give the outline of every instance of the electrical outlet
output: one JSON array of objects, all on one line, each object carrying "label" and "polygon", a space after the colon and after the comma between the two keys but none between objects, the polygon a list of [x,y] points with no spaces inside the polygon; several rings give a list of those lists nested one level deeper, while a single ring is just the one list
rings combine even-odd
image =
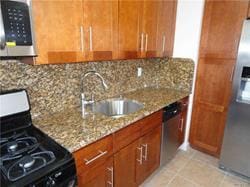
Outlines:
[{"label": "electrical outlet", "polygon": [[142,75],[142,69],[143,68],[139,67],[137,69],[137,77],[143,76]]}]

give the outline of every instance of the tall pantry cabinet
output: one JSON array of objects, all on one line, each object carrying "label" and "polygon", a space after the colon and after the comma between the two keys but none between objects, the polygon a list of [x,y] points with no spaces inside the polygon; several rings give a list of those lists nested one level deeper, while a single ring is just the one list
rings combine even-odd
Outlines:
[{"label": "tall pantry cabinet", "polygon": [[207,0],[205,3],[202,29],[199,54],[199,59],[195,86],[194,107],[192,115],[190,137],[190,143],[193,147],[218,157],[220,153],[223,138],[224,130],[231,92],[232,78],[237,56],[237,52],[243,21],[247,18],[248,5],[248,1],[229,1],[225,0],[217,1]]}]

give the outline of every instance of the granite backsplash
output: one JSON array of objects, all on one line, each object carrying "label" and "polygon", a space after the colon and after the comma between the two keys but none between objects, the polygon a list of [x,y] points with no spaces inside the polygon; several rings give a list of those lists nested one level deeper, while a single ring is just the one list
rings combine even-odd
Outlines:
[{"label": "granite backsplash", "polygon": [[[83,89],[87,96],[90,96],[90,92],[94,94],[96,100],[99,100],[121,94],[130,91],[145,87],[161,87],[178,89],[187,91],[191,91],[194,67],[193,61],[189,59],[171,58],[172,59],[162,58],[155,58],[153,59],[123,60],[117,61],[94,62],[56,65],[42,65],[36,66],[24,64],[16,60],[1,60],[0,67],[0,90],[6,90],[20,88],[24,88],[28,90],[32,111],[32,116],[36,117],[40,115],[53,113],[68,109],[69,108],[80,106],[81,78],[87,70],[95,70],[101,74],[110,88],[106,91],[102,88],[100,80],[94,76],[90,76],[85,79]],[[143,70],[141,77],[137,77],[137,67],[141,67]]]}]

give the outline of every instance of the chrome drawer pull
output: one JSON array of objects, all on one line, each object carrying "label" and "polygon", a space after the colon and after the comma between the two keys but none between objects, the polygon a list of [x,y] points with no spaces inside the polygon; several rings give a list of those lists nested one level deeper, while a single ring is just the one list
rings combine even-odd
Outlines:
[{"label": "chrome drawer pull", "polygon": [[143,149],[142,151],[143,148],[141,147],[137,147],[137,148],[140,152],[140,158],[138,159],[137,160],[141,166],[143,159],[142,161],[143,157],[142,159],[143,155],[142,156],[143,152],[142,154]]},{"label": "chrome drawer pull", "polygon": [[108,153],[108,151],[104,151],[104,152],[100,150],[97,152],[101,153],[89,160],[85,158],[84,161],[85,161],[85,165],[87,165],[99,158]]},{"label": "chrome drawer pull", "polygon": [[113,167],[108,168],[106,169],[111,172],[111,181],[107,181],[108,184],[112,186],[111,187],[115,186],[114,185],[113,183],[114,179],[114,172]]},{"label": "chrome drawer pull", "polygon": [[142,144],[142,145],[145,149],[145,155],[144,153],[143,157],[145,161],[148,159],[148,144]]}]

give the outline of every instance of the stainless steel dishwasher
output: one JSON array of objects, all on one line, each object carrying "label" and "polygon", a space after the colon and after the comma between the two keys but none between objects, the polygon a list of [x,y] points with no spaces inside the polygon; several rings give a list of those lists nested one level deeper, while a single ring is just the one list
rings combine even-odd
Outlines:
[{"label": "stainless steel dishwasher", "polygon": [[179,140],[179,133],[178,129],[180,124],[181,118],[181,104],[177,102],[171,104],[164,108],[163,116],[162,131],[161,153],[161,157],[160,166],[164,166],[167,163],[175,156],[176,152],[180,145]]}]

